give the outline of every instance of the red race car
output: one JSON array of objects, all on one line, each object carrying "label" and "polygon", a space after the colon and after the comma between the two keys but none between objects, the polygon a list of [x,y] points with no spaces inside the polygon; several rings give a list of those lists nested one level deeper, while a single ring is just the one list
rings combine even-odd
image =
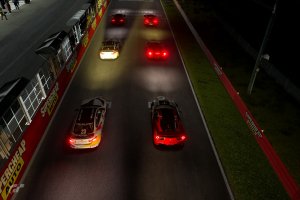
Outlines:
[{"label": "red race car", "polygon": [[147,14],[145,15],[144,16],[144,25],[147,26],[158,26],[159,22],[159,21],[158,17],[152,14]]},{"label": "red race car", "polygon": [[114,14],[113,16],[112,14],[111,20],[111,24],[116,25],[121,25],[125,24],[126,18],[125,20],[125,15],[123,14]]},{"label": "red race car", "polygon": [[146,57],[149,59],[160,60],[164,60],[168,58],[169,54],[169,53],[165,46],[161,42],[157,41],[150,41],[146,43],[145,54],[146,52]]},{"label": "red race car", "polygon": [[159,145],[171,146],[178,145],[183,146],[187,139],[187,135],[183,126],[180,116],[180,111],[177,104],[173,101],[171,101],[162,96],[159,96],[152,101],[150,105],[151,111],[153,138],[154,145],[158,146]]}]

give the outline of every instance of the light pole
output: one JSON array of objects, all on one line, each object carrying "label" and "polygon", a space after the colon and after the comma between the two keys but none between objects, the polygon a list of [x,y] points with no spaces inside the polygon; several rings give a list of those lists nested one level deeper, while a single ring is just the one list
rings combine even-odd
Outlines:
[{"label": "light pole", "polygon": [[251,95],[251,94],[256,77],[256,76],[259,71],[259,66],[263,57],[262,55],[265,49],[268,38],[270,34],[271,30],[272,29],[275,16],[276,12],[276,8],[279,0],[276,0],[276,1],[273,8],[271,17],[268,24],[263,40],[263,41],[258,54],[255,65],[253,69],[250,81],[248,87],[248,94]]}]

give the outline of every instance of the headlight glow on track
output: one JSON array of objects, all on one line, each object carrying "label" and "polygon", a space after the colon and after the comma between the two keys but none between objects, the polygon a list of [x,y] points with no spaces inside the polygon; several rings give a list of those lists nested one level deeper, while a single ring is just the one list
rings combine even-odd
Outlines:
[{"label": "headlight glow on track", "polygon": [[106,36],[105,36],[106,38],[117,39],[126,38],[128,34],[128,29],[123,27],[118,27],[116,28],[112,28],[106,29]]},{"label": "headlight glow on track", "polygon": [[146,30],[148,29],[142,29],[141,32],[141,37],[143,37],[146,41],[153,40],[164,40],[170,38],[170,33],[164,30],[156,29]]},{"label": "headlight glow on track", "polygon": [[161,66],[147,66],[143,68],[136,72],[137,74],[133,75],[136,77],[135,81],[137,81],[139,85],[143,86],[146,89],[152,92],[170,92],[178,90],[181,86],[182,82],[181,77],[178,71],[177,71],[170,66],[162,68]]}]

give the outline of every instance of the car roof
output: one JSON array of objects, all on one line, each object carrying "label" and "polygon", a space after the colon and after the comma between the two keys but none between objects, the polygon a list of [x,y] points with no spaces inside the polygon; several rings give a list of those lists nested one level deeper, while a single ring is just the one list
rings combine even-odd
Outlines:
[{"label": "car roof", "polygon": [[150,40],[152,41],[147,41],[148,46],[149,45],[153,45],[151,44],[156,45],[162,45],[162,42],[160,41],[154,40]]},{"label": "car roof", "polygon": [[121,42],[110,40],[108,41],[104,41],[102,44],[101,50],[102,49],[103,50],[107,50],[116,49],[118,44]]},{"label": "car roof", "polygon": [[120,41],[112,40],[105,40],[107,41],[103,41],[102,44],[103,46],[114,45],[118,44],[119,42]]},{"label": "car roof", "polygon": [[162,132],[170,132],[168,131],[176,132],[181,131],[179,123],[180,123],[180,119],[178,115],[178,114],[174,108],[166,107],[158,109],[158,112],[160,116],[159,123],[160,128]]},{"label": "car roof", "polygon": [[94,121],[95,114],[97,109],[97,107],[93,106],[87,107],[86,105],[85,107],[81,107],[78,113],[75,123],[93,123]]},{"label": "car roof", "polygon": [[111,16],[116,17],[125,17],[125,15],[120,13],[116,13],[118,14],[114,14]]},{"label": "car roof", "polygon": [[164,117],[168,118],[173,117],[175,116],[173,115],[177,115],[176,109],[172,106],[168,105],[169,106],[163,105],[159,105],[156,109],[161,116]]},{"label": "car roof", "polygon": [[147,47],[150,48],[154,48],[158,49],[159,48],[160,49],[164,47],[164,45],[159,41],[148,41],[147,43]]}]

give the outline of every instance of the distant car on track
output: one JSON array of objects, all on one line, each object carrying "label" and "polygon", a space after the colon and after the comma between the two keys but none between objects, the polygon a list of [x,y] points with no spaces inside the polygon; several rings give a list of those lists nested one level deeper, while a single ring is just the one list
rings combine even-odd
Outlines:
[{"label": "distant car on track", "polygon": [[72,126],[71,132],[69,134],[67,138],[69,146],[74,149],[80,149],[93,148],[97,147],[100,143],[102,138],[102,131],[105,119],[107,107],[107,102],[105,99],[98,97],[92,99],[88,99],[82,102]]},{"label": "distant car on track", "polygon": [[177,104],[173,101],[169,100],[163,96],[159,96],[153,100],[150,104],[151,114],[152,125],[153,141],[154,145],[160,145],[171,146],[178,145],[183,146],[187,139],[187,135],[184,128],[180,115],[180,111]]},{"label": "distant car on track", "polygon": [[169,53],[167,49],[164,44],[160,41],[148,41],[146,44],[145,53],[147,58],[153,60],[164,60],[168,58],[169,57]]},{"label": "distant car on track", "polygon": [[111,20],[111,24],[114,25],[124,25],[126,21],[125,15],[123,14],[117,13],[119,14],[116,14],[112,15]]},{"label": "distant car on track", "polygon": [[148,14],[144,15],[144,25],[147,26],[153,26],[155,27],[159,25],[159,18],[155,15],[151,14]]},{"label": "distant car on track", "polygon": [[102,41],[102,45],[99,51],[99,53],[100,59],[107,60],[113,60],[118,58],[120,54],[120,48],[121,46],[120,41],[116,40],[107,40],[103,42]]}]

